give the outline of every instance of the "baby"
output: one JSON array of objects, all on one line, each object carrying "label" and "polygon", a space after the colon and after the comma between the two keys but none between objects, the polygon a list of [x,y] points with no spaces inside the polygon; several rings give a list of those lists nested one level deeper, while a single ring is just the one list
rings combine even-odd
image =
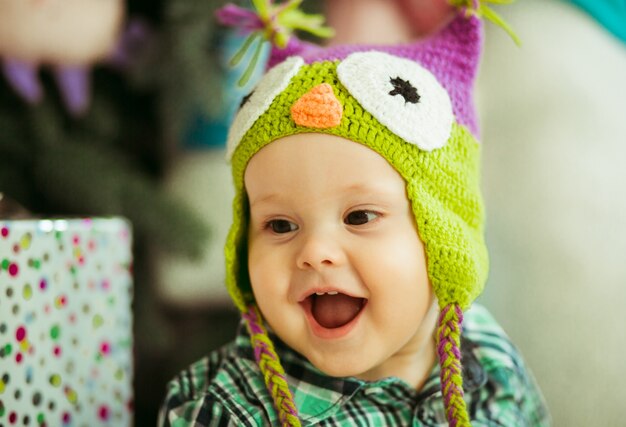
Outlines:
[{"label": "baby", "polygon": [[424,41],[398,46],[337,46],[322,48],[292,38],[286,48],[272,50],[268,72],[242,104],[229,133],[228,148],[236,191],[232,226],[226,245],[227,287],[244,320],[235,341],[191,366],[170,383],[160,418],[160,425],[226,426],[373,425],[467,426],[472,425],[549,426],[549,417],[539,390],[514,346],[485,309],[471,303],[481,292],[487,276],[488,258],[483,236],[483,206],[479,186],[479,143],[471,93],[481,48],[481,21],[460,12],[444,30]]}]

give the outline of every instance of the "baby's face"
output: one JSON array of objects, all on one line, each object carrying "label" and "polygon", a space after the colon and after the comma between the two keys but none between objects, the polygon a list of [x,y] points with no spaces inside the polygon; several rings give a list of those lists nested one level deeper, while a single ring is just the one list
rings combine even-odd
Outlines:
[{"label": "baby's face", "polygon": [[255,298],[267,322],[279,337],[324,373],[334,376],[355,376],[370,380],[393,375],[397,360],[432,347],[432,334],[436,319],[433,291],[428,281],[424,248],[418,236],[410,203],[407,199],[404,180],[381,156],[363,145],[336,136],[321,134],[302,134],[283,138],[268,145],[252,158],[245,173],[245,184],[250,203],[251,217],[249,236],[248,268]]}]

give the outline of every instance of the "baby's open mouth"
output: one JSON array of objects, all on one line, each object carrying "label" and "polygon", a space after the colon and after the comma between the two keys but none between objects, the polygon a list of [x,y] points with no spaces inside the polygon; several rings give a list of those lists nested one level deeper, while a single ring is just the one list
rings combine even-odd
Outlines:
[{"label": "baby's open mouth", "polygon": [[348,295],[334,291],[323,293],[316,293],[309,296],[303,303],[310,306],[311,313],[316,322],[323,327],[330,329],[338,328],[347,324],[357,317],[367,302],[365,298],[352,297]]}]

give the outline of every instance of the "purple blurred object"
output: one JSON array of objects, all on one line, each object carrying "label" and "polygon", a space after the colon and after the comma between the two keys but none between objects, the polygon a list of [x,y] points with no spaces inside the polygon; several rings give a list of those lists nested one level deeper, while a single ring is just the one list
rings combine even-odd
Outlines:
[{"label": "purple blurred object", "polygon": [[[91,83],[90,72],[91,65],[74,66],[58,64],[53,67],[53,72],[64,104],[70,114],[75,117],[83,115],[88,109],[91,99]],[[42,86],[38,76],[39,66],[12,58],[0,58],[0,66],[8,82],[18,95],[31,105],[39,103],[44,97]],[[120,70],[125,70],[131,65],[133,60],[146,45],[150,38],[151,32],[147,24],[137,19],[132,19],[125,28],[112,52],[103,62]]]},{"label": "purple blurred object", "polygon": [[251,32],[263,29],[265,26],[259,17],[256,12],[230,4],[228,4],[218,10],[215,14],[219,22],[223,25],[234,27],[243,30],[242,32]]},{"label": "purple blurred object", "polygon": [[[68,111],[74,116],[78,116],[84,113],[89,105],[90,93],[90,86],[89,71],[86,66],[59,66],[55,68],[55,77],[65,105]],[[6,79],[13,88],[24,100],[30,104],[38,104],[43,98],[43,91],[39,77],[39,67],[27,62],[9,58],[4,60],[2,67]]]},{"label": "purple blurred object", "polygon": [[154,37],[149,25],[141,19],[135,18],[131,18],[120,36],[118,41],[108,56],[105,60],[107,64],[121,70],[127,69],[132,65],[133,61],[149,44]]},{"label": "purple blurred object", "polygon": [[[74,116],[79,116],[87,110],[90,100],[90,79],[88,66],[61,66],[55,67],[54,71],[55,77],[64,103],[70,114]],[[7,80],[20,97],[32,105],[39,103],[43,98],[43,90],[38,76],[39,68],[33,64],[9,58],[3,60],[2,66],[4,74]]]},{"label": "purple blurred object", "polygon": [[64,66],[60,65],[55,67],[54,71],[55,77],[65,105],[69,112],[74,116],[79,116],[86,112],[89,105],[91,96],[90,77],[90,70],[85,66]]},{"label": "purple blurred object", "polygon": [[41,101],[43,94],[40,82],[38,78],[38,67],[30,63],[8,58],[3,60],[2,67],[5,76],[9,83],[21,97],[31,104],[35,104]]}]

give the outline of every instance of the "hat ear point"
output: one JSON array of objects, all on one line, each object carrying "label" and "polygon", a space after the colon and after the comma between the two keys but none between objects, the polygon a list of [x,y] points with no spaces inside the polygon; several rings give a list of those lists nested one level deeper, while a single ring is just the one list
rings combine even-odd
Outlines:
[{"label": "hat ear point", "polygon": [[473,14],[469,15],[460,9],[454,19],[443,29],[437,34],[425,42],[433,51],[447,54],[448,58],[454,61],[448,61],[442,66],[450,65],[461,69],[465,78],[468,83],[473,83],[476,77],[482,51],[483,39],[483,22],[480,18]]},{"label": "hat ear point", "polygon": [[419,44],[419,52],[416,59],[424,64],[430,71],[434,73],[448,92],[451,98],[458,123],[467,126],[475,137],[479,136],[478,120],[476,116],[473,98],[473,90],[476,80],[482,52],[483,38],[483,21],[474,14],[468,15],[464,10],[460,10],[449,24],[438,33]]}]

